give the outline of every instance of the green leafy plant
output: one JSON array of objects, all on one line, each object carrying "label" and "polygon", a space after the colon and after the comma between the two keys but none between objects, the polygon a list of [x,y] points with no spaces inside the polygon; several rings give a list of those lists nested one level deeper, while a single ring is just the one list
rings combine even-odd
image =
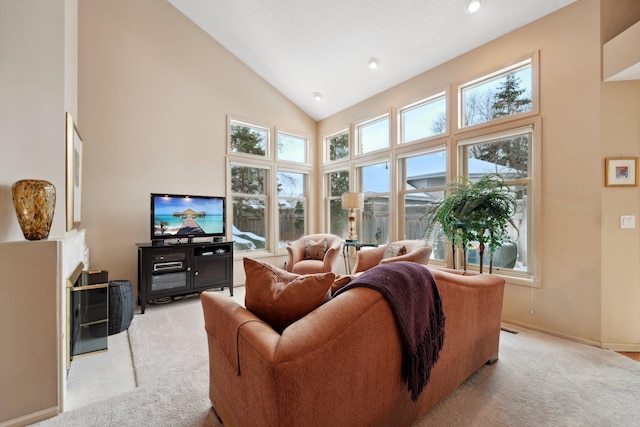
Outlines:
[{"label": "green leafy plant", "polygon": [[455,247],[462,247],[464,254],[473,242],[478,242],[480,259],[479,266],[481,274],[483,270],[483,255],[488,244],[490,252],[490,274],[492,270],[492,262],[493,254],[509,237],[510,226],[517,230],[516,226],[512,219],[517,207],[517,201],[515,193],[507,186],[498,174],[485,175],[476,182],[472,182],[465,177],[460,177],[455,181],[447,184],[444,198],[440,202],[429,207],[427,212],[428,222],[426,233],[427,240],[433,240],[434,234],[441,230],[451,244],[455,263]]}]

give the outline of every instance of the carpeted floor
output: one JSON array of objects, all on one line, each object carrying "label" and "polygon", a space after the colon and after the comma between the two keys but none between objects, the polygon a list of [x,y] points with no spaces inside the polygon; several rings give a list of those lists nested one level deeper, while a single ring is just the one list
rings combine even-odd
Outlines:
[{"label": "carpeted floor", "polygon": [[[640,363],[613,352],[510,326],[517,334],[501,332],[500,360],[495,364],[482,367],[448,397],[415,423],[413,427],[444,426],[638,426],[640,418]],[[129,331],[138,388],[115,397],[70,411],[36,424],[40,426],[185,426],[220,426],[209,408],[207,350],[201,308],[198,298],[189,298],[164,305],[149,306],[144,315],[136,315]],[[234,299],[243,300],[242,294],[237,291]]]}]

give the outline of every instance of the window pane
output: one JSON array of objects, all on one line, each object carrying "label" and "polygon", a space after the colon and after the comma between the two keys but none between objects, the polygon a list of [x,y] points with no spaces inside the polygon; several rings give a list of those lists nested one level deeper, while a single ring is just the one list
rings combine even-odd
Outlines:
[{"label": "window pane", "polygon": [[280,133],[278,133],[278,159],[281,160],[291,161],[301,163],[306,163],[306,138],[299,137]]},{"label": "window pane", "polygon": [[[513,186],[509,188],[516,194],[517,204],[517,210],[512,219],[516,227],[509,226],[508,238],[501,247],[496,250],[493,256],[493,268],[505,268],[528,272],[528,236],[527,229],[528,231],[527,186]],[[473,242],[467,256],[467,264],[479,265],[479,254],[477,242]],[[486,247],[483,257],[483,265],[488,267],[490,260],[489,248]]]},{"label": "window pane", "polygon": [[436,229],[427,236],[427,226],[431,221],[428,215],[432,206],[440,202],[444,196],[444,191],[433,191],[430,192],[406,194],[404,199],[405,209],[404,215],[405,227],[405,239],[425,239],[428,245],[432,247],[431,259],[445,260],[446,252],[444,235],[440,229]]},{"label": "window pane", "polygon": [[334,199],[329,201],[330,218],[329,219],[329,233],[339,236],[343,239],[347,238],[349,230],[348,219],[348,210],[342,208],[341,199]]},{"label": "window pane", "polygon": [[382,244],[388,242],[389,230],[389,195],[377,195],[373,197],[366,197],[363,211],[362,212],[362,222],[359,240],[365,243],[375,243]]},{"label": "window pane", "polygon": [[494,119],[529,111],[532,107],[531,93],[532,82],[531,65],[529,65],[466,87],[462,88],[462,127],[465,127],[487,122]]},{"label": "window pane", "polygon": [[466,146],[468,160],[467,171],[470,180],[474,181],[486,174],[499,174],[506,180],[520,179],[529,177],[528,168],[530,139],[533,135],[529,132],[518,135],[497,139],[477,144]]},{"label": "window pane", "polygon": [[252,194],[265,194],[266,180],[268,170],[259,168],[249,167],[233,166],[231,169],[231,190],[233,193]]},{"label": "window pane", "polygon": [[385,193],[390,191],[390,176],[389,163],[387,162],[365,166],[361,168],[362,180],[362,187],[361,191],[365,193],[379,193],[377,192]]},{"label": "window pane", "polygon": [[327,142],[329,153],[329,160],[333,161],[341,159],[348,158],[349,154],[349,134],[350,133],[346,132],[329,138],[327,138]]},{"label": "window pane", "polygon": [[446,186],[446,170],[447,166],[446,151],[437,152],[411,157],[405,159],[406,180],[405,189],[414,189],[440,187]]},{"label": "window pane", "polygon": [[280,232],[279,245],[280,248],[285,248],[289,242],[299,239],[304,235],[305,229],[305,200],[281,198],[279,200],[279,228]]},{"label": "window pane", "polygon": [[330,196],[336,197],[341,195],[349,191],[349,171],[337,171],[329,174]]},{"label": "window pane", "polygon": [[232,152],[252,154],[262,156],[266,156],[266,151],[268,140],[268,130],[266,129],[246,125],[235,122],[231,122],[231,128],[230,143]]},{"label": "window pane", "polygon": [[[501,247],[496,250],[493,259],[493,268],[512,269],[529,273],[530,261],[528,257],[529,237],[532,231],[530,222],[532,211],[528,200],[531,193],[532,177],[529,162],[533,133],[530,129],[503,137],[489,138],[485,141],[470,145],[463,146],[463,155],[466,159],[466,174],[473,183],[484,175],[491,174],[500,174],[516,197],[517,203],[517,209],[512,218],[514,225],[509,227],[508,237]],[[477,242],[471,242],[471,247],[467,254],[467,264],[476,265],[480,264],[479,250]],[[490,257],[488,246],[483,256],[483,265],[488,266]],[[519,181],[511,184],[515,180]]]},{"label": "window pane", "polygon": [[446,101],[445,96],[429,101],[402,111],[401,115],[402,137],[402,143],[414,141],[445,133],[446,131]]},{"label": "window pane", "polygon": [[389,119],[387,117],[381,119],[358,127],[358,140],[360,144],[360,153],[366,153],[381,149],[388,148],[389,146]]},{"label": "window pane", "polygon": [[266,248],[266,208],[265,210],[266,200],[262,198],[233,197],[233,228],[234,250],[247,251]]},{"label": "window pane", "polygon": [[301,173],[287,172],[278,171],[277,175],[278,183],[278,191],[280,196],[299,197],[305,196],[305,174]]}]

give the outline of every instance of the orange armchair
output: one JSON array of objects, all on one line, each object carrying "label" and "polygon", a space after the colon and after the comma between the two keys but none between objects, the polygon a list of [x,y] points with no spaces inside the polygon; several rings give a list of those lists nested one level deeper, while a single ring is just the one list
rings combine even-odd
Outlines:
[{"label": "orange armchair", "polygon": [[288,260],[286,266],[287,271],[298,274],[306,274],[331,272],[333,269],[339,256],[342,241],[340,237],[330,234],[310,234],[290,243],[287,247],[288,255]]},{"label": "orange armchair", "polygon": [[[426,244],[424,240],[403,240],[370,249],[365,249],[358,251],[353,271],[353,274],[361,273],[377,265],[390,262],[405,261],[409,261],[427,265],[432,251],[432,248]],[[392,245],[398,248],[406,248],[397,255],[385,257],[385,251],[389,256],[387,249],[391,249]]]}]

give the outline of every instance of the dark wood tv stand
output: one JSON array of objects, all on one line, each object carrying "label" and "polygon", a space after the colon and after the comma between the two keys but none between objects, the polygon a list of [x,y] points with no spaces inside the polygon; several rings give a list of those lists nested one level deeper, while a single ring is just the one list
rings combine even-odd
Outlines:
[{"label": "dark wood tv stand", "polygon": [[138,300],[141,310],[144,314],[146,304],[151,301],[201,292],[208,289],[229,287],[230,295],[233,296],[233,242],[195,242],[182,244],[166,244],[159,246],[149,243],[142,243],[136,244],[138,248]]}]

